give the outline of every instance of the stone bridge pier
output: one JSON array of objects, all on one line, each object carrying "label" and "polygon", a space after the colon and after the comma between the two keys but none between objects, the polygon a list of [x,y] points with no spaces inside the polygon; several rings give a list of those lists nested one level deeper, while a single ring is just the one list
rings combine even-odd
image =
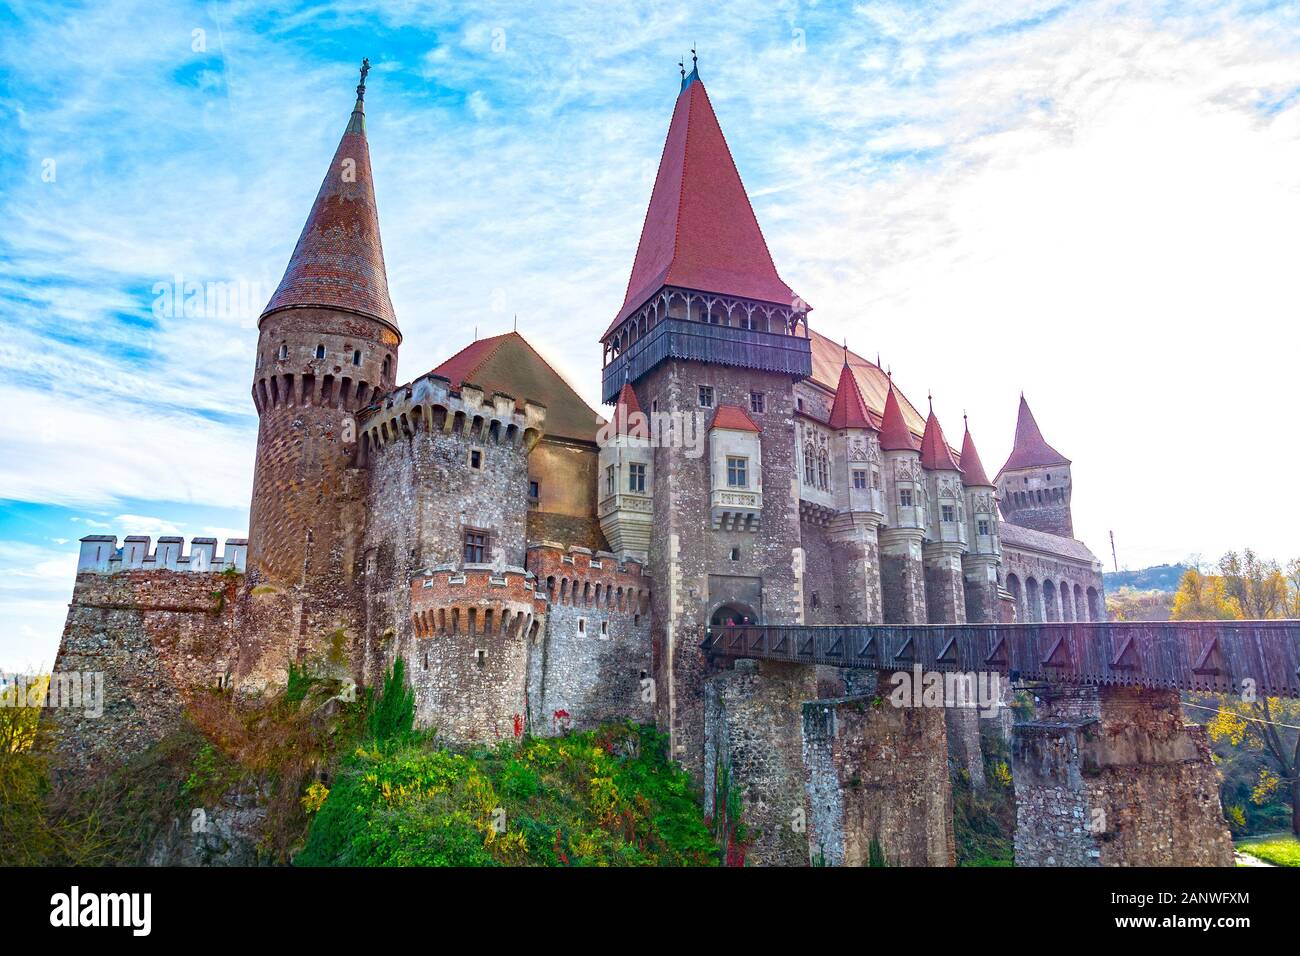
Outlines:
[{"label": "stone bridge pier", "polygon": [[1013,730],[1013,772],[1017,809],[1015,860],[1017,866],[1232,866],[1233,848],[1220,805],[1219,774],[1212,763],[1205,728],[1184,724],[1177,691],[1130,687],[1055,685],[1038,690],[1041,701],[1035,721],[1016,724]]}]

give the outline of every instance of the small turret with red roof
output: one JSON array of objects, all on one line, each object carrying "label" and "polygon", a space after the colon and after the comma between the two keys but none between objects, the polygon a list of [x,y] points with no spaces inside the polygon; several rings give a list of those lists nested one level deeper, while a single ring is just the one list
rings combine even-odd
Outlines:
[{"label": "small turret with red roof", "polygon": [[1073,539],[1071,504],[1072,490],[1071,462],[1045,440],[1023,393],[1020,398],[1013,449],[996,479],[1002,513],[1008,523]]}]

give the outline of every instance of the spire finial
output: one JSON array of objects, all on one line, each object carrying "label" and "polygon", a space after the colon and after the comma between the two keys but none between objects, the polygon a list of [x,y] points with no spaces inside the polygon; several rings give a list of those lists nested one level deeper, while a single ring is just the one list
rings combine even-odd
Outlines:
[{"label": "spire finial", "polygon": [[684,59],[681,61],[679,61],[679,66],[683,85],[686,77],[686,71],[684,65]]},{"label": "spire finial", "polygon": [[933,398],[932,391],[928,389],[927,396],[929,407],[929,413],[933,416]]},{"label": "spire finial", "polygon": [[843,342],[843,363],[846,368],[849,364],[847,345],[847,339],[845,338]]},{"label": "spire finial", "polygon": [[698,69],[698,57],[696,51],[696,46],[693,42],[691,50],[692,55],[693,67],[697,71]]},{"label": "spire finial", "polygon": [[370,69],[370,64],[368,58],[363,58],[360,70],[360,81],[356,89],[358,102],[360,102],[364,100],[366,77]]}]

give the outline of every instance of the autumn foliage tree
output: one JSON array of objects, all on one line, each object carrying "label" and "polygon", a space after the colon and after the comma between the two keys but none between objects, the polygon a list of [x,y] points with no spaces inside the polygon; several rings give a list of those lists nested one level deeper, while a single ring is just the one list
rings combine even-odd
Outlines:
[{"label": "autumn foliage tree", "polygon": [[[1300,616],[1300,559],[1291,561],[1284,570],[1277,562],[1263,559],[1249,549],[1240,554],[1231,551],[1220,560],[1216,574],[1204,574],[1195,569],[1187,570],[1174,597],[1172,620],[1264,620]],[[1265,758],[1250,798],[1259,805],[1283,795],[1290,804],[1292,831],[1300,837],[1300,730],[1300,701],[1255,696],[1250,687],[1244,687],[1239,695],[1216,698],[1219,709],[1206,726],[1211,739],[1257,751]]]}]

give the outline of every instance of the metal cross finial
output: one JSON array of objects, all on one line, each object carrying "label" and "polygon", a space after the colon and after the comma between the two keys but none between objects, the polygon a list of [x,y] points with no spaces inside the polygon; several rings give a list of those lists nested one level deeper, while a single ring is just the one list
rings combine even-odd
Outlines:
[{"label": "metal cross finial", "polygon": [[357,87],[357,95],[359,100],[364,98],[366,77],[370,69],[369,58],[363,58],[360,70],[360,81]]},{"label": "metal cross finial", "polygon": [[684,58],[683,61],[679,61],[679,66],[682,80],[684,81],[686,76],[686,72],[684,66]]},{"label": "metal cross finial", "polygon": [[933,400],[932,391],[928,390],[927,397],[929,405],[929,409],[931,414],[933,413]]},{"label": "metal cross finial", "polygon": [[698,57],[696,53],[696,47],[693,42],[691,50],[692,54],[693,65],[697,70],[698,64]]}]

